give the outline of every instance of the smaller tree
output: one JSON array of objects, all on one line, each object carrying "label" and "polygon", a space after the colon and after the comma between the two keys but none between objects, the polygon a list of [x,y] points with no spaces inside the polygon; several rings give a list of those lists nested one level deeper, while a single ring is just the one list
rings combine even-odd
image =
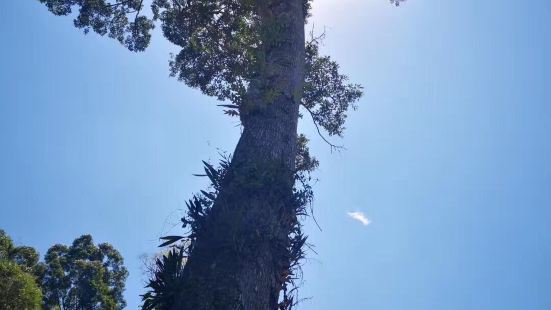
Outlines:
[{"label": "smaller tree", "polygon": [[26,272],[17,264],[6,260],[0,260],[0,309],[5,310],[28,310],[41,309],[41,303],[42,295],[41,291],[32,275]]},{"label": "smaller tree", "polygon": [[90,235],[84,235],[74,240],[72,246],[67,246],[58,244],[51,247],[45,257],[45,268],[42,280],[42,286],[44,293],[44,303],[47,308],[103,310],[113,310],[125,308],[126,303],[123,296],[125,281],[129,273],[123,264],[123,259],[119,252],[110,244],[102,243],[96,246]]},{"label": "smaller tree", "polygon": [[40,309],[40,302],[42,298],[42,293],[33,276],[27,272],[25,267],[19,266],[16,262],[8,260],[9,255],[5,255],[11,250],[15,249],[11,240],[1,229],[0,232],[0,262],[0,309],[5,310],[23,310]]},{"label": "smaller tree", "polygon": [[34,248],[27,246],[15,246],[15,245],[9,235],[6,234],[4,230],[0,229],[0,261],[7,261],[15,264],[19,266],[23,271],[31,274],[40,279],[43,272],[43,266],[39,262],[39,254]]}]

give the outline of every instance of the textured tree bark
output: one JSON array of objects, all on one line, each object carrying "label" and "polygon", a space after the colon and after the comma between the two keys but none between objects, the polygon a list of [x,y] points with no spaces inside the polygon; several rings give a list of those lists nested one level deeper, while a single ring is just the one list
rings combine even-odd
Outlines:
[{"label": "textured tree bark", "polygon": [[234,152],[230,172],[226,178],[204,226],[197,236],[196,243],[184,269],[184,286],[174,309],[192,309],[196,310],[219,309],[274,310],[278,308],[278,298],[282,285],[282,275],[288,267],[289,261],[286,251],[290,231],[296,215],[290,205],[293,193],[294,169],[297,146],[297,131],[298,113],[304,78],[304,23],[303,0],[258,0],[258,13],[264,26],[263,37],[263,48],[265,60],[262,72],[256,82],[251,84],[249,104],[240,110],[243,127],[243,133]]}]

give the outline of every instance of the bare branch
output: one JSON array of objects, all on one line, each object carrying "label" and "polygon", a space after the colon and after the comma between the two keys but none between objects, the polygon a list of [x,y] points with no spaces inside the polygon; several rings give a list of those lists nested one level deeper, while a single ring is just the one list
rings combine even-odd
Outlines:
[{"label": "bare branch", "polygon": [[326,35],[326,28],[324,27],[323,31],[318,35],[316,37],[315,32],[315,25],[316,24],[312,23],[312,28],[309,35],[310,37],[306,44],[309,44],[318,43],[318,44],[323,42],[324,39],[325,41]]}]

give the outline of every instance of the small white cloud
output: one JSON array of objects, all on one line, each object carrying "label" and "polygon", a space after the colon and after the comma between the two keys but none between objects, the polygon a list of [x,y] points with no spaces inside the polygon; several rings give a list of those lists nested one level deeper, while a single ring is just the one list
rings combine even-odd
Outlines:
[{"label": "small white cloud", "polygon": [[347,212],[347,215],[353,219],[358,221],[362,223],[365,226],[369,225],[372,222],[361,212]]}]

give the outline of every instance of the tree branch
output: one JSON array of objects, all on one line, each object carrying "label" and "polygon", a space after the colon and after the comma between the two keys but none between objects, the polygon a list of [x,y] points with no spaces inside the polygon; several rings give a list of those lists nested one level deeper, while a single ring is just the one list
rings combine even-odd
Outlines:
[{"label": "tree branch", "polygon": [[303,104],[301,104],[308,112],[310,115],[318,133],[321,138],[330,146],[331,150],[331,152],[334,150],[340,151],[341,150],[346,150],[346,148],[344,146],[340,145],[336,145],[330,142],[322,133],[320,128],[315,119],[315,117],[314,113],[311,109],[307,107]]},{"label": "tree branch", "polygon": [[311,29],[309,34],[310,38],[309,41],[305,42],[308,44],[312,44],[316,43],[318,44],[323,43],[326,37],[326,30],[325,26],[323,30],[317,37],[315,34],[315,25],[316,24],[312,23],[312,29]]},{"label": "tree branch", "polygon": [[139,14],[143,6],[143,0],[141,0],[138,8],[136,14],[134,21],[135,24],[137,20],[137,19],[139,16]]},{"label": "tree branch", "polygon": [[104,6],[106,7],[113,7],[126,4],[132,1],[133,0],[125,0],[127,1],[117,2],[112,4],[108,4]]}]

